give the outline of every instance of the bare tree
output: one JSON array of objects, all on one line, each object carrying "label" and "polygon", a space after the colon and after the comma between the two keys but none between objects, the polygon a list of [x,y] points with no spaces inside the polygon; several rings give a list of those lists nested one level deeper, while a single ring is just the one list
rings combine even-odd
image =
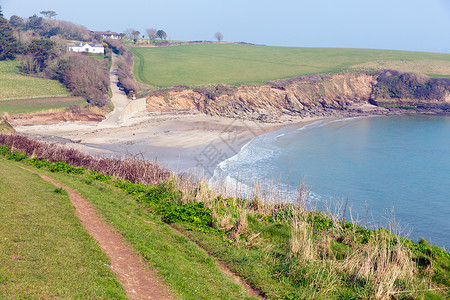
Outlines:
[{"label": "bare tree", "polygon": [[129,28],[124,31],[126,37],[130,39],[133,39],[133,32],[137,31],[136,30],[132,28]]},{"label": "bare tree", "polygon": [[140,32],[136,30],[132,32],[132,37],[135,44],[136,44],[140,35]]},{"label": "bare tree", "polygon": [[158,36],[157,35],[157,30],[153,28],[149,28],[151,29],[146,29],[147,34],[149,38],[152,42],[154,42]]},{"label": "bare tree", "polygon": [[220,32],[216,32],[215,34],[215,38],[219,41],[217,42],[221,42],[223,39],[223,34]]}]

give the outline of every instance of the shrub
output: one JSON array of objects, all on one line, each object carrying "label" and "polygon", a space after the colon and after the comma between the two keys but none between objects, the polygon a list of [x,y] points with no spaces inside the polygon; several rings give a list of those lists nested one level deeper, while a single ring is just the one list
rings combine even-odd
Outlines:
[{"label": "shrub", "polygon": [[46,167],[50,167],[51,165],[51,163],[50,162],[46,160],[42,160],[36,157],[34,157],[28,162],[34,166],[38,168]]},{"label": "shrub", "polygon": [[6,155],[7,159],[11,160],[20,161],[26,159],[28,156],[25,154],[18,152],[14,152],[10,153]]},{"label": "shrub", "polygon": [[0,154],[2,155],[6,155],[10,153],[11,151],[10,147],[6,145],[0,145]]},{"label": "shrub", "polygon": [[52,172],[71,173],[76,174],[82,174],[86,171],[85,170],[84,168],[80,168],[74,167],[68,164],[64,161],[61,161],[51,164],[50,169],[51,173]]},{"label": "shrub", "polygon": [[106,182],[110,180],[111,178],[111,176],[102,174],[93,170],[91,170],[90,173],[90,178],[103,182]]},{"label": "shrub", "polygon": [[103,64],[98,59],[77,53],[69,52],[59,58],[57,62],[47,71],[50,77],[58,80],[64,84],[74,95],[85,97],[94,105],[102,107],[109,103],[109,87],[110,83],[109,78],[109,73],[107,67]]},{"label": "shrub", "polygon": [[432,79],[427,76],[420,74],[413,74],[401,72],[393,70],[382,70],[377,72],[377,84],[374,86],[372,98],[377,99],[404,98],[426,100],[444,100],[447,93],[450,92],[450,79],[442,78],[437,79],[435,78]]}]

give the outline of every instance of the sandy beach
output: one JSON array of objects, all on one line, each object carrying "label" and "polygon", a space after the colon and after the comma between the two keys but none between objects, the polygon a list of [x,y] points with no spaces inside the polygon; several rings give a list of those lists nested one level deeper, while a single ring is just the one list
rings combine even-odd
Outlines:
[{"label": "sandy beach", "polygon": [[209,177],[217,164],[239,152],[241,148],[255,136],[279,129],[288,124],[298,123],[299,127],[322,118],[317,117],[309,117],[305,118],[286,116],[278,124],[264,123],[220,117],[207,116],[197,111],[190,110],[178,111],[149,111],[138,113],[118,127],[108,127],[102,126],[95,122],[63,122],[45,125],[34,125],[17,123],[13,125],[18,132],[41,140],[62,143],[69,147],[93,154],[112,157],[137,156],[150,160],[159,162],[164,166],[178,172],[185,172],[202,177]]}]

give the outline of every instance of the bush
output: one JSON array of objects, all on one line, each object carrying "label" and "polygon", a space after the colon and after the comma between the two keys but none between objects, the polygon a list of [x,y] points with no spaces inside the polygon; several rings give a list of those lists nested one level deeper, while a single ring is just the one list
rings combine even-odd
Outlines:
[{"label": "bush", "polygon": [[35,157],[30,160],[30,164],[38,168],[46,167],[50,167],[51,165],[51,163],[50,162],[46,160],[42,160],[36,157]]},{"label": "bush", "polygon": [[64,84],[75,96],[80,96],[85,97],[94,105],[102,107],[109,103],[109,87],[110,89],[109,73],[106,65],[102,64],[98,59],[77,53],[69,52],[59,58],[57,62],[47,71],[50,77],[58,80]]},{"label": "bush", "polygon": [[50,167],[50,171],[53,172],[69,173],[78,174],[82,174],[86,171],[85,170],[84,168],[80,168],[74,167],[68,164],[64,161],[54,162]]},{"label": "bush", "polygon": [[10,153],[11,151],[10,147],[6,145],[0,145],[0,154],[2,155],[6,155]]},{"label": "bush", "polygon": [[375,85],[372,98],[377,99],[405,98],[423,100],[444,100],[447,93],[450,92],[450,79],[442,78],[437,79],[435,78],[432,79],[427,76],[420,74],[413,74],[401,72],[393,70],[383,70],[378,72],[377,84]]},{"label": "bush", "polygon": [[28,156],[25,154],[18,152],[13,152],[6,155],[6,157],[7,159],[16,161],[20,161],[26,159]]}]

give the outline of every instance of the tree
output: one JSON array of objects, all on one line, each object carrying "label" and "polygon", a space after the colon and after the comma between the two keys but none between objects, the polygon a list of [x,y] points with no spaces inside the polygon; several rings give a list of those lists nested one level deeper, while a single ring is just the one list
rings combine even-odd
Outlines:
[{"label": "tree", "polygon": [[42,17],[38,17],[35,13],[34,15],[28,18],[26,22],[26,29],[29,30],[37,30],[42,29],[43,22],[43,18]]},{"label": "tree", "polygon": [[130,39],[133,39],[134,35],[133,37],[133,32],[137,31],[136,30],[132,28],[129,28],[124,31],[126,37]]},{"label": "tree", "polygon": [[131,33],[134,43],[136,43],[139,37],[140,33],[139,31],[135,30],[131,32]]},{"label": "tree", "polygon": [[10,18],[9,22],[12,27],[19,29],[23,29],[25,27],[25,23],[23,19],[20,17],[16,15],[12,15]]},{"label": "tree", "polygon": [[0,17],[3,17],[2,8],[0,4]]},{"label": "tree", "polygon": [[12,27],[6,19],[0,16],[0,60],[14,59],[16,54],[19,52],[19,48],[20,44],[19,43],[14,36]]},{"label": "tree", "polygon": [[36,39],[31,42],[26,51],[26,54],[34,59],[35,65],[33,69],[23,70],[29,72],[42,72],[45,68],[50,60],[56,57],[56,53],[54,48],[55,44],[54,42],[48,39],[40,39],[38,40]]},{"label": "tree", "polygon": [[146,29],[147,34],[149,38],[152,42],[154,42],[158,36],[157,35],[157,30],[152,28],[148,29]]},{"label": "tree", "polygon": [[167,36],[166,32],[163,30],[158,30],[157,33],[157,37],[161,39],[162,41],[163,39],[166,40]]},{"label": "tree", "polygon": [[48,11],[41,11],[40,14],[41,14],[45,17],[50,18],[54,17],[58,14],[54,11],[46,10]]},{"label": "tree", "polygon": [[219,41],[217,42],[221,42],[223,39],[223,34],[220,32],[216,32],[215,34],[215,38]]}]

